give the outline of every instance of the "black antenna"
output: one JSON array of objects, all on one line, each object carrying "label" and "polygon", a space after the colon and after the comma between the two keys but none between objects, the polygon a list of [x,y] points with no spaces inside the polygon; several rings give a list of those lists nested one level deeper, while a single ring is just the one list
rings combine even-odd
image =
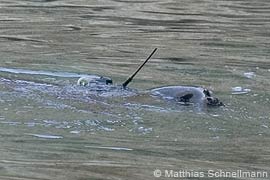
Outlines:
[{"label": "black antenna", "polygon": [[149,56],[143,63],[143,64],[140,65],[140,66],[128,79],[122,84],[123,88],[126,88],[127,86],[132,80],[135,76],[142,68],[153,55],[157,50],[157,48],[155,48]]}]

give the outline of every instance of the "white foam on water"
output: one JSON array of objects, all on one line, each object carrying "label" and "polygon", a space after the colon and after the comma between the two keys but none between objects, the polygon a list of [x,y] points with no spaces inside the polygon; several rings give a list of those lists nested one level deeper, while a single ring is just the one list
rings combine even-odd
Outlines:
[{"label": "white foam on water", "polygon": [[236,86],[238,87],[233,87],[231,88],[233,96],[234,95],[246,94],[252,91],[251,90],[251,89],[244,88],[239,86],[240,87]]},{"label": "white foam on water", "polygon": [[80,131],[74,130],[75,131],[70,131],[71,134],[80,134]]},{"label": "white foam on water", "polygon": [[244,75],[245,77],[251,79],[255,78],[256,75],[255,72],[245,72]]}]

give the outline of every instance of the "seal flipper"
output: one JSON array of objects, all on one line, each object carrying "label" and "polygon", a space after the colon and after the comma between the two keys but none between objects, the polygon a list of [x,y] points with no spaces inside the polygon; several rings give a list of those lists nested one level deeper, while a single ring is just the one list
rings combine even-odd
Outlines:
[{"label": "seal flipper", "polygon": [[178,101],[188,103],[186,102],[190,102],[190,100],[193,96],[194,95],[190,93],[188,94],[187,94],[178,98]]}]

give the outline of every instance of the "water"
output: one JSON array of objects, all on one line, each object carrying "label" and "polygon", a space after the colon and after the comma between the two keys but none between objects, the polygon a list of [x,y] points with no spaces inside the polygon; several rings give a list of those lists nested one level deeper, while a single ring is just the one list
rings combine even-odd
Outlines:
[{"label": "water", "polygon": [[[248,0],[228,1],[179,1],[175,0],[165,1],[122,1],[118,0],[78,1],[13,0],[0,2],[0,138],[0,180],[22,179],[71,179],[156,179],[153,174],[154,169],[177,171],[181,170],[206,172],[210,170],[237,171],[270,171],[269,161],[270,113],[269,115],[270,95],[268,90],[270,83],[269,44],[270,24],[270,2],[265,0],[253,1]],[[191,107],[185,107],[150,96],[147,90],[165,85],[197,85],[209,88],[222,100],[226,107],[198,111]],[[130,85],[131,90],[123,91],[116,88],[101,91],[77,86],[76,81],[82,75],[98,75],[111,77],[116,84],[121,84],[151,52],[156,46],[159,50]],[[244,93],[234,93],[236,87],[249,90]]]}]

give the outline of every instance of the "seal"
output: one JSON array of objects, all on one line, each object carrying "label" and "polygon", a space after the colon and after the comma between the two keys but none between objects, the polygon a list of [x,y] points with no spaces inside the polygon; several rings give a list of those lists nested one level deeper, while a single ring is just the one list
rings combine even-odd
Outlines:
[{"label": "seal", "polygon": [[[189,86],[168,86],[164,87],[157,88],[150,90],[150,94],[154,96],[158,96],[166,100],[173,100],[181,104],[186,105],[192,104],[203,105],[205,104],[209,106],[223,106],[225,105],[221,102],[220,102],[218,98],[212,96],[212,92],[207,89],[201,88],[203,87]],[[98,85],[108,85],[112,87],[112,79],[111,79],[107,77],[82,77],[78,80],[77,84],[81,86],[85,86]],[[136,75],[148,61],[153,55],[157,50],[157,48],[155,48],[145,61],[140,65],[137,69],[122,85],[122,89],[127,89],[127,85],[131,82]],[[110,89],[105,89],[108,90]]]},{"label": "seal", "polygon": [[202,105],[204,104],[208,106],[224,106],[224,104],[217,98],[212,96],[213,93],[207,89],[201,87],[195,86],[167,86],[165,87],[155,88],[150,91],[151,95],[161,97],[161,98],[166,100],[175,101],[180,104],[184,105],[197,104]]}]

